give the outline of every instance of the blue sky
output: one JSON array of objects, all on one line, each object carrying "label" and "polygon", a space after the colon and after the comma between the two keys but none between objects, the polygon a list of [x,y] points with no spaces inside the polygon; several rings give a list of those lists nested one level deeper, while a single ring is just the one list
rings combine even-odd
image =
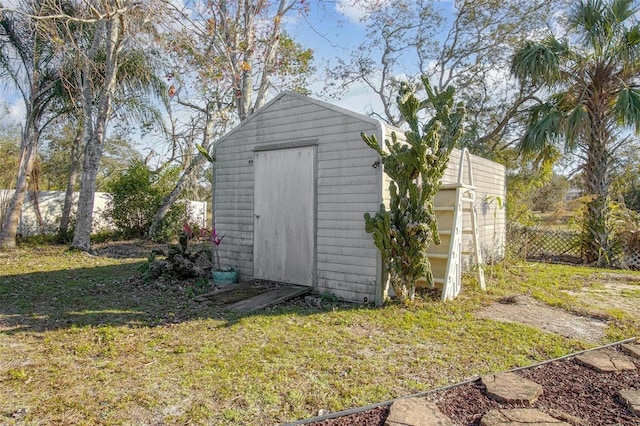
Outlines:
[{"label": "blue sky", "polygon": [[[297,41],[306,47],[313,49],[319,74],[314,78],[315,82],[310,89],[318,97],[323,88],[325,77],[322,73],[326,62],[335,62],[337,58],[342,57],[346,58],[351,50],[361,43],[366,34],[366,25],[360,21],[363,13],[362,8],[352,4],[355,0],[308,0],[310,5],[309,14],[304,17],[290,17],[286,28]],[[328,101],[344,108],[363,114],[372,109],[379,110],[379,102],[371,90],[363,85],[354,85],[339,97]],[[9,106],[9,117],[0,117],[0,120],[22,121],[24,110],[21,100],[8,90],[0,90],[0,101],[5,101]],[[358,0],[359,4],[365,1],[375,1],[383,4],[392,0]],[[452,3],[448,1],[440,1],[444,8],[450,8]]]},{"label": "blue sky", "polygon": [[[362,22],[363,10],[358,5],[367,2],[374,2],[380,4],[392,2],[392,0],[311,0],[312,7],[308,16],[304,19],[299,19],[289,25],[287,29],[296,41],[314,50],[314,55],[320,74],[323,67],[327,61],[335,63],[338,57],[347,58],[351,50],[361,44],[366,36],[367,24]],[[372,110],[382,111],[381,105],[375,94],[367,86],[355,84],[338,98],[327,100],[330,102],[353,111],[364,114]],[[442,1],[434,0],[445,14],[445,18],[450,18],[452,14],[453,2],[446,0]],[[319,81],[310,88],[316,97],[321,92],[323,84]],[[320,80],[324,80],[323,75],[319,75]]]},{"label": "blue sky", "polygon": [[[333,1],[314,1],[307,17],[298,19],[287,27],[293,38],[301,44],[313,50],[318,72],[317,80],[310,88],[315,95],[322,91],[324,82],[323,68],[327,62],[335,64],[338,58],[347,58],[351,49],[361,43],[366,34],[366,25],[359,21],[363,10],[354,6],[348,7],[354,0],[337,0]],[[375,104],[376,100],[371,91],[363,86],[355,86],[338,99],[328,100],[330,102],[359,113],[364,113],[367,105]]]}]

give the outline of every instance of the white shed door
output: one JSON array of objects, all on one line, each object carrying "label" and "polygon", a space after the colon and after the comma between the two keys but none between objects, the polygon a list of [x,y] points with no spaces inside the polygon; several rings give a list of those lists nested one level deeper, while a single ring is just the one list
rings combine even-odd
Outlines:
[{"label": "white shed door", "polygon": [[312,146],[255,152],[254,164],[254,274],[255,278],[312,286],[313,284],[315,234],[314,229],[314,160],[315,150]]}]

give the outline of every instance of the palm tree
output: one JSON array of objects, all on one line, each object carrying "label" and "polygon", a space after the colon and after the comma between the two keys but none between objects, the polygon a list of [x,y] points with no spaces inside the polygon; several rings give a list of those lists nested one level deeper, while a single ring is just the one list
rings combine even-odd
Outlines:
[{"label": "palm tree", "polygon": [[[39,23],[20,13],[3,12],[0,18],[0,77],[14,86],[22,97],[26,110],[25,121],[22,127],[19,165],[17,176],[16,188],[8,207],[0,233],[0,248],[10,248],[14,247],[21,210],[37,156],[37,145],[41,134],[47,123],[45,119],[51,102],[58,96],[62,88],[57,74],[56,53],[52,42],[41,36]],[[37,14],[43,5],[36,1],[25,6],[23,12],[27,14]]]},{"label": "palm tree", "polygon": [[598,266],[609,266],[615,255],[609,220],[609,193],[612,180],[611,175],[616,149],[632,140],[628,135],[630,129],[640,131],[640,28],[636,16],[639,9],[633,0],[583,0],[570,11],[568,18],[568,37],[559,39],[552,35],[541,41],[527,41],[513,57],[511,71],[523,84],[539,87],[542,94],[551,94],[529,109],[528,127],[519,147],[526,152],[539,152],[550,145],[563,144],[566,151],[578,151],[582,160],[581,168],[586,190],[590,196],[584,223],[584,243],[587,260]]},{"label": "palm tree", "polygon": [[[148,102],[148,95],[162,96],[166,91],[164,84],[153,72],[154,68],[149,55],[139,50],[126,49],[118,52],[117,67],[113,67],[108,93],[104,96],[104,77],[107,66],[105,49],[94,48],[95,61],[83,68],[82,52],[63,46],[79,46],[93,43],[97,32],[105,33],[104,26],[85,25],[75,17],[83,11],[68,2],[62,1],[37,0],[16,11],[3,11],[0,21],[0,77],[14,84],[23,98],[27,112],[23,129],[20,164],[15,194],[9,206],[0,235],[0,248],[9,248],[14,246],[21,209],[37,153],[37,143],[44,128],[57,118],[74,119],[83,138],[77,138],[63,215],[68,225],[74,176],[78,170],[82,153],[86,150],[87,134],[93,136],[95,132],[88,132],[85,123],[94,121],[85,118],[83,113],[89,112],[94,118],[94,105],[101,105],[101,109],[95,118],[96,126],[101,129],[96,136],[100,141],[99,147],[93,146],[94,160],[91,171],[93,182],[84,193],[85,209],[77,214],[85,226],[73,234],[82,238],[80,248],[88,250],[96,176],[108,120],[114,116],[122,119],[159,120],[157,109]],[[68,15],[68,20],[62,24],[56,17]],[[89,168],[84,164],[83,178]]]},{"label": "palm tree", "polygon": [[[117,73],[117,81],[113,92],[112,111],[106,121],[114,119],[121,123],[141,122],[148,123],[161,122],[160,113],[151,100],[164,97],[167,91],[165,83],[158,77],[156,65],[150,55],[140,49],[127,51],[123,54]],[[83,138],[84,122],[82,112],[72,108],[72,104],[82,104],[82,88],[73,82],[82,81],[82,76],[79,69],[70,61],[71,67],[66,67],[68,99],[60,99],[69,103],[70,112],[67,116],[67,120],[76,123],[76,131],[69,155],[69,173],[60,226],[58,234],[61,241],[66,241],[69,235],[69,229],[73,199],[73,193],[78,175],[82,173],[81,162],[85,147]],[[91,37],[90,31],[86,30],[84,35]]]}]

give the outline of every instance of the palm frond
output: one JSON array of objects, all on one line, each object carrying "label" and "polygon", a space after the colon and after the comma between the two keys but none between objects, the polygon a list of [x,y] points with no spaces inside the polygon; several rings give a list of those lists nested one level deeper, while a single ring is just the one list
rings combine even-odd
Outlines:
[{"label": "palm frond", "polygon": [[543,84],[549,85],[558,80],[561,74],[561,63],[569,50],[566,43],[553,37],[549,37],[541,43],[526,41],[513,57],[511,67],[511,74],[518,78],[522,83],[529,82],[535,86]]},{"label": "palm frond", "polygon": [[618,23],[622,23],[633,17],[637,13],[639,9],[634,4],[636,0],[613,0],[609,6],[608,10],[609,20]]},{"label": "palm frond", "polygon": [[566,152],[574,151],[580,138],[583,134],[585,130],[591,128],[591,125],[589,115],[584,105],[578,104],[567,113],[564,119],[564,127],[563,131],[566,142],[565,149]]},{"label": "palm frond", "polygon": [[624,87],[619,91],[615,108],[615,112],[618,123],[623,126],[631,126],[635,128],[636,133],[640,133],[640,90],[628,87]]},{"label": "palm frond", "polygon": [[140,91],[148,95],[153,95],[160,98],[167,90],[166,85],[162,79],[157,77],[156,70],[149,57],[146,53],[139,50],[131,50],[123,59],[118,69],[118,84],[124,89],[130,89]]},{"label": "palm frond", "polygon": [[621,41],[620,51],[619,55],[624,65],[624,74],[627,75],[634,76],[638,75],[640,67],[640,25],[634,25],[634,26],[624,31]]},{"label": "palm frond", "polygon": [[569,16],[569,24],[577,33],[581,35],[581,42],[589,48],[594,50],[598,56],[601,56],[607,38],[608,29],[606,5],[600,0],[583,0],[574,7]]},{"label": "palm frond", "polygon": [[555,145],[559,140],[563,138],[563,123],[565,114],[552,103],[544,103],[530,108],[530,120],[528,129],[518,145],[519,150],[524,153],[540,152],[546,149],[548,145]]},{"label": "palm frond", "polygon": [[626,40],[626,45],[632,47],[636,47],[640,45],[640,25],[636,25],[626,31],[624,37],[625,42]]}]

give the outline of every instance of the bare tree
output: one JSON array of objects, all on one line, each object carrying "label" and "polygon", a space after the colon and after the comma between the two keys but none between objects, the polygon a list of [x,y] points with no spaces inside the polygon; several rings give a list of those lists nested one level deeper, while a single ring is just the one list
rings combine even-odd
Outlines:
[{"label": "bare tree", "polygon": [[545,28],[551,15],[566,5],[567,1],[551,2],[543,0],[456,0],[453,4],[453,17],[447,20],[443,4],[422,0],[414,1],[374,2],[351,0],[356,4],[360,4],[366,11],[363,21],[368,25],[367,39],[354,49],[349,59],[341,62],[333,70],[332,75],[337,81],[330,90],[342,90],[357,82],[363,82],[375,92],[383,106],[383,113],[377,118],[396,126],[404,124],[395,106],[395,99],[400,83],[407,81],[420,88],[420,75],[429,76],[432,85],[440,91],[451,84],[457,87],[460,99],[466,103],[470,128],[469,140],[461,141],[477,152],[488,154],[516,143],[516,136],[509,138],[510,127],[535,91],[528,87],[520,87],[509,75],[510,58],[523,39]]},{"label": "bare tree", "polygon": [[[199,144],[203,150],[209,151],[215,139],[226,131],[229,125],[243,120],[252,112],[266,103],[270,90],[282,88],[301,89],[311,68],[312,52],[296,43],[282,28],[283,19],[289,14],[306,13],[304,2],[299,0],[250,0],[240,1],[216,0],[203,3],[191,4],[180,10],[174,8],[172,23],[181,22],[183,26],[167,29],[165,41],[173,67],[168,74],[174,84],[170,92],[172,96],[172,107],[181,108],[192,118],[180,124],[173,123],[171,139],[174,144],[173,152],[182,151],[183,171],[174,189],[164,201],[157,213],[149,231],[149,237],[153,238],[166,213],[181,193],[186,182],[205,162],[204,156],[194,149],[194,144],[179,135],[194,134],[190,126],[197,126],[201,138]],[[179,150],[175,150],[175,144],[181,142],[184,146]]]}]

